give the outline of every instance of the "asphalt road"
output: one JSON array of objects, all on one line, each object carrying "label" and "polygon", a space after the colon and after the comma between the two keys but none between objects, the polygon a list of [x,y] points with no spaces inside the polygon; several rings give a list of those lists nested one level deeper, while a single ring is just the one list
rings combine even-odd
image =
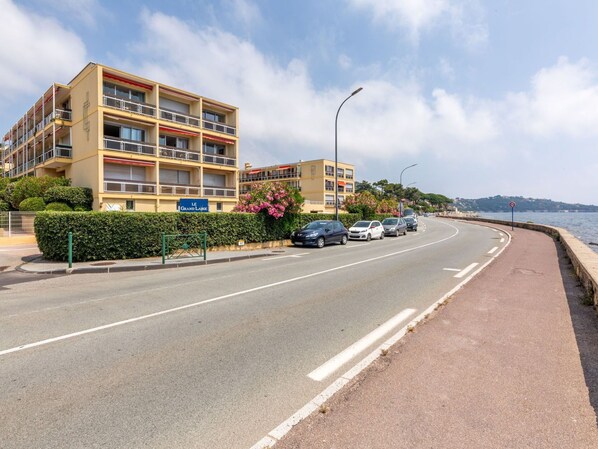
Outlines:
[{"label": "asphalt road", "polygon": [[[288,248],[277,257],[160,271],[62,276],[7,285],[0,292],[0,436],[1,448],[212,448],[248,448],[307,403],[400,327],[463,281],[463,276],[487,262],[506,242],[505,236],[479,225],[422,218],[419,231],[403,237],[316,248]],[[366,338],[378,329],[379,335]]]}]

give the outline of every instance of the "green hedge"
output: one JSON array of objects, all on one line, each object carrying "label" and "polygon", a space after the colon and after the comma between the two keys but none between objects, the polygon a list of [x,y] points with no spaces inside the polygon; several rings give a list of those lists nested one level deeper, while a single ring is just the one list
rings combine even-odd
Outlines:
[{"label": "green hedge", "polygon": [[42,211],[45,209],[46,205],[42,197],[29,197],[20,202],[19,207],[19,211]]},{"label": "green hedge", "polygon": [[71,209],[78,207],[90,211],[93,203],[93,197],[92,190],[89,188],[68,186],[55,186],[50,188],[44,193],[43,197],[46,203],[64,203],[70,206]]},{"label": "green hedge", "polygon": [[[176,213],[76,212],[45,212],[37,213],[34,225],[38,246],[46,259],[66,261],[68,257],[68,232],[73,232],[73,261],[126,259],[159,256],[161,252],[161,234],[187,234],[207,231],[208,238],[207,247],[234,245],[241,239],[248,243],[287,239],[291,231],[313,220],[328,219],[334,218],[329,214],[296,214],[277,221],[260,214],[230,213]],[[361,217],[354,214],[341,214],[339,218],[347,228]]]}]

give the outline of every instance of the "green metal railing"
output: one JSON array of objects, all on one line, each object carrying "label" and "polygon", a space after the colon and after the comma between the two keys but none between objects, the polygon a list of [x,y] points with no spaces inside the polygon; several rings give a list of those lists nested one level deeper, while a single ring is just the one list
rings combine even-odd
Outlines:
[{"label": "green metal railing", "polygon": [[201,233],[193,234],[170,234],[162,233],[162,264],[165,264],[166,259],[175,259],[193,257],[203,257],[204,262],[206,260],[207,244],[207,235],[206,231]]}]

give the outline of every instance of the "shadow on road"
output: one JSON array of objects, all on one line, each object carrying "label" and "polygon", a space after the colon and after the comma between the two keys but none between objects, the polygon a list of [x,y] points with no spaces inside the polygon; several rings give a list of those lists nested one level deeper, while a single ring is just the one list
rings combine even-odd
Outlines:
[{"label": "shadow on road", "polygon": [[598,316],[592,306],[582,305],[584,292],[575,274],[572,264],[561,245],[557,243],[557,250],[559,258],[559,265],[567,298],[577,344],[580,354],[580,359],[584,374],[590,402],[594,410],[597,417],[597,426],[598,424]]}]

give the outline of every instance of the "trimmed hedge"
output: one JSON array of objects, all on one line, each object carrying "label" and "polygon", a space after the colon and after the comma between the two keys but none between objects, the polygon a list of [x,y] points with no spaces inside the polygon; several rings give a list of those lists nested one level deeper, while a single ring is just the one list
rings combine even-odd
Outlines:
[{"label": "trimmed hedge", "polygon": [[76,207],[83,208],[90,211],[93,203],[93,197],[92,190],[89,188],[68,186],[56,186],[50,188],[44,193],[43,197],[46,203],[64,203],[70,206],[71,209]]},{"label": "trimmed hedge", "polygon": [[46,207],[46,205],[43,198],[39,197],[29,197],[20,202],[19,207],[19,211],[43,211]]},{"label": "trimmed hedge", "polygon": [[46,205],[45,210],[48,211],[59,211],[64,212],[73,211],[73,210],[68,204],[61,202],[52,202]]},{"label": "trimmed hedge", "polygon": [[[139,258],[157,256],[161,255],[161,234],[189,234],[206,231],[208,236],[207,247],[234,245],[241,239],[248,243],[263,242],[288,238],[291,231],[313,220],[329,219],[334,218],[329,214],[296,214],[277,221],[262,214],[236,213],[177,213],[75,212],[45,212],[36,214],[34,225],[38,246],[46,259],[64,261],[68,259],[68,232],[73,232],[73,261],[107,260]],[[338,216],[347,228],[360,218],[357,214],[342,214]]]}]

